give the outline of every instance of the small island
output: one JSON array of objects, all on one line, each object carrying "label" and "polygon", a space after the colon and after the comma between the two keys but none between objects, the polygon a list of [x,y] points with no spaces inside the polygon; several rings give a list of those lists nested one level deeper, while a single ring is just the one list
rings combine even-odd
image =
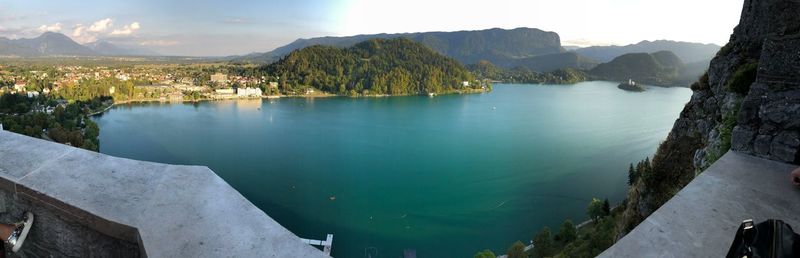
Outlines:
[{"label": "small island", "polygon": [[645,88],[643,86],[635,84],[637,83],[631,79],[630,79],[626,82],[624,82],[618,85],[618,88],[624,90],[629,91],[640,92],[645,91]]}]

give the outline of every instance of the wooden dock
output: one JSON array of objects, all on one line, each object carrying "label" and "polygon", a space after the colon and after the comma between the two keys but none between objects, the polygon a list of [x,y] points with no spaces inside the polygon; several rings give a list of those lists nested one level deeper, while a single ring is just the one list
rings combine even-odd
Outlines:
[{"label": "wooden dock", "polygon": [[326,255],[330,256],[331,250],[332,248],[333,234],[327,234],[326,240],[317,240],[301,238],[302,241],[307,244],[317,246],[321,246],[323,247],[323,251]]}]

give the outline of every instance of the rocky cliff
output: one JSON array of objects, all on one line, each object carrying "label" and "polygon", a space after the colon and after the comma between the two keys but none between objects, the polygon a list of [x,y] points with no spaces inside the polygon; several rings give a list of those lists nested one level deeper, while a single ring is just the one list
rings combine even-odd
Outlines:
[{"label": "rocky cliff", "polygon": [[800,64],[800,0],[745,0],[739,25],[735,28],[728,44],[722,48],[710,64],[707,74],[692,86],[694,92],[675,124],[667,139],[662,144],[653,158],[630,188],[623,220],[618,227],[622,233],[630,229],[659,207],[696,176],[730,149],[770,159],[796,164],[800,162]]}]

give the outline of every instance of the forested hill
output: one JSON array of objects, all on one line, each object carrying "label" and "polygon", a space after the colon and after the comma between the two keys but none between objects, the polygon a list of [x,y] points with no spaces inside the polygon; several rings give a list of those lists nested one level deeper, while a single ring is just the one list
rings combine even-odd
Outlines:
[{"label": "forested hill", "polygon": [[685,71],[685,66],[681,60],[674,54],[668,51],[662,51],[653,53],[633,53],[620,56],[610,62],[601,64],[588,72],[596,79],[618,81],[625,81],[629,79],[646,84],[666,86],[677,86],[681,85],[688,86],[689,82],[681,81],[682,75]]},{"label": "forested hill", "polygon": [[363,41],[378,38],[386,39],[403,37],[421,43],[439,53],[455,59],[465,64],[474,64],[481,60],[488,60],[499,66],[509,68],[513,67],[516,59],[563,52],[559,35],[555,33],[532,28],[500,29],[496,28],[484,30],[445,32],[428,32],[393,34],[381,34],[361,35],[342,37],[323,37],[307,39],[299,39],[291,43],[259,56],[253,55],[242,57],[243,60],[258,60],[267,62],[275,60],[295,50],[314,45],[321,45],[341,47],[349,47]]},{"label": "forested hill", "polygon": [[[312,87],[326,92],[344,95],[400,95],[481,91],[481,85],[465,67],[455,60],[441,55],[421,44],[405,38],[373,39],[359,43],[349,48],[339,48],[328,46],[312,46],[294,51],[277,62],[263,67],[267,73],[279,76],[279,86],[285,91],[299,91]],[[470,86],[464,86],[466,81]]]}]

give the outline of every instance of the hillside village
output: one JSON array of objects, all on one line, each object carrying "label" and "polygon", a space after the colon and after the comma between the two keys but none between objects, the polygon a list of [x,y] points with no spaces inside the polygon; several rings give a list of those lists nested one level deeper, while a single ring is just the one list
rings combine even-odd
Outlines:
[{"label": "hillside village", "polygon": [[[0,65],[0,95],[7,93],[20,94],[33,98],[42,95],[51,95],[67,99],[85,100],[101,96],[110,96],[119,101],[175,101],[213,99],[257,98],[278,95],[278,83],[264,75],[246,75],[229,73],[220,67],[203,67],[193,66],[179,67],[168,65],[154,65],[127,67],[114,67],[98,66],[94,67],[74,65],[56,66],[47,68],[6,66]],[[314,92],[308,90],[308,95]]]}]

